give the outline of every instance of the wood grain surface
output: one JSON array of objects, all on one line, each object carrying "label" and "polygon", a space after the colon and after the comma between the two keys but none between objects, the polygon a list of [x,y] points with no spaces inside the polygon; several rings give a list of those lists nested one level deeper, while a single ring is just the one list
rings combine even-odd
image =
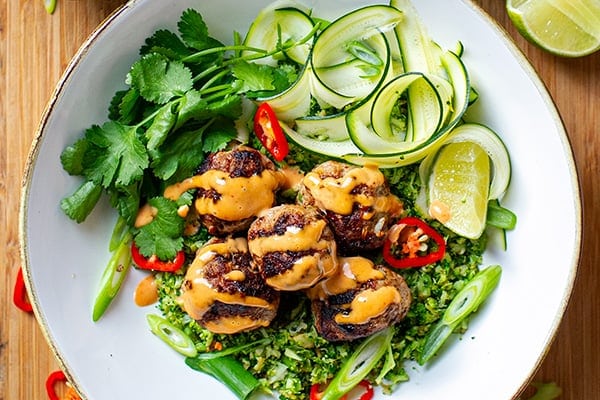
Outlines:
[{"label": "wood grain surface", "polygon": [[[13,286],[19,265],[18,216],[21,176],[38,123],[46,103],[68,62],[85,39],[100,22],[121,4],[124,0],[58,0],[58,6],[53,16],[46,13],[40,0],[1,0],[0,5],[0,127],[0,239],[4,244],[0,249],[1,270],[0,291],[0,400],[22,400],[47,399],[44,384],[47,375],[58,366],[33,316],[20,311],[12,305]],[[501,0],[477,0],[478,4],[504,27],[530,61],[546,85],[562,116],[573,148],[581,184],[584,214],[584,238],[582,256],[572,297],[554,342],[533,381],[555,381],[563,388],[563,400],[600,400],[600,353],[597,341],[600,334],[600,237],[600,189],[600,53],[577,59],[564,59],[548,54],[533,46],[519,36],[509,22]],[[532,249],[532,251],[546,251],[550,249]]]}]

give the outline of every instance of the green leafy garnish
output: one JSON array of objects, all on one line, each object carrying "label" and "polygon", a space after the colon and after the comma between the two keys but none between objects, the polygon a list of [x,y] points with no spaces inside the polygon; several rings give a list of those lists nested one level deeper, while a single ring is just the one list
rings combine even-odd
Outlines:
[{"label": "green leafy garnish", "polygon": [[135,242],[138,247],[141,254],[147,257],[154,255],[163,260],[168,260],[173,259],[182,248],[183,244],[182,232],[184,225],[184,221],[177,213],[178,206],[176,202],[162,197],[156,197],[149,200],[148,205],[156,209],[156,215],[150,223],[141,227],[135,237]]}]

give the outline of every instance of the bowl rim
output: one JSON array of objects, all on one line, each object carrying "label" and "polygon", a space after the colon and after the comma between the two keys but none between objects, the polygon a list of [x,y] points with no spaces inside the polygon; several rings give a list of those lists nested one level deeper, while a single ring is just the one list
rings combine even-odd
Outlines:
[{"label": "bowl rim", "polygon": [[[19,211],[19,233],[20,257],[26,289],[30,295],[30,299],[37,322],[50,349],[71,384],[81,394],[80,385],[74,376],[59,349],[59,345],[49,332],[49,323],[43,316],[33,283],[30,268],[26,228],[28,216],[27,202],[33,174],[48,122],[64,88],[87,54],[101,36],[111,27],[113,22],[121,18],[137,6],[144,3],[144,0],[130,0],[115,9],[94,28],[70,60],[50,96],[42,113],[40,121],[35,131],[25,165],[21,181]],[[563,319],[573,292],[578,271],[582,256],[584,220],[583,216],[581,183],[573,148],[562,118],[546,86],[524,53],[515,43],[508,32],[473,0],[458,0],[464,3],[481,18],[485,21],[508,49],[523,70],[532,81],[544,103],[552,115],[567,163],[569,176],[573,190],[576,232],[572,259],[570,265],[567,284],[551,326],[538,357],[522,384],[511,399],[516,399],[528,385],[543,362],[556,338],[559,326]]]}]

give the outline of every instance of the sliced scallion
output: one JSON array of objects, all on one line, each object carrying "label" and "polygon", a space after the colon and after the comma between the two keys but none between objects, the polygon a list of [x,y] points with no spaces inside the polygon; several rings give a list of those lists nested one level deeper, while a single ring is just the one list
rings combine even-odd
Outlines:
[{"label": "sliced scallion", "polygon": [[[132,237],[130,231],[126,230],[122,233],[119,244],[114,247],[113,243],[110,248],[114,248],[110,259],[102,275],[99,289],[94,302],[92,317],[94,322],[98,321],[102,316],[112,301],[116,296],[124,280],[131,265],[131,257],[130,244]],[[116,224],[119,225],[119,219]]]},{"label": "sliced scallion", "polygon": [[500,265],[492,265],[478,272],[457,294],[451,302],[439,322],[431,330],[425,340],[422,352],[418,361],[420,364],[424,364],[434,356],[442,346],[454,330],[458,326],[486,300],[498,284],[500,279],[502,271]]},{"label": "sliced scallion", "polygon": [[517,216],[510,210],[506,208],[501,206],[497,200],[492,200],[488,202],[488,208],[486,224],[502,229],[510,230],[515,228],[517,221]]},{"label": "sliced scallion", "polygon": [[195,370],[208,374],[212,376],[225,385],[241,400],[247,399],[260,385],[259,380],[246,370],[240,362],[234,358],[229,356],[221,356],[223,357],[208,359],[202,359],[195,357],[187,357],[185,361],[188,366]]},{"label": "sliced scallion", "polygon": [[177,327],[172,324],[167,320],[155,314],[150,314],[146,317],[151,331],[172,348],[181,354],[190,357],[195,357],[197,354],[197,350],[191,338],[187,334]]},{"label": "sliced scallion", "polygon": [[44,6],[47,12],[47,13],[52,14],[54,13],[56,6],[57,0],[44,0]]},{"label": "sliced scallion", "polygon": [[361,382],[369,373],[386,353],[390,346],[394,331],[392,327],[389,327],[377,333],[376,333],[365,339],[350,357],[344,363],[339,371],[329,384],[322,395],[321,400],[338,400]]}]

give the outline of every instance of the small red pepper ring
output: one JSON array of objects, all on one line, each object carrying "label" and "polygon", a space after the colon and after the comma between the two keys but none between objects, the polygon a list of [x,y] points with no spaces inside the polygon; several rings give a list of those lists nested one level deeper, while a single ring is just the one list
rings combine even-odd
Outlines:
[{"label": "small red pepper ring", "polygon": [[389,232],[383,247],[383,256],[385,261],[391,266],[397,268],[403,268],[420,267],[437,262],[443,258],[446,248],[446,244],[444,239],[441,234],[422,220],[416,217],[405,217],[392,227]]},{"label": "small red pepper ring", "polygon": [[254,118],[254,132],[263,145],[277,161],[281,161],[288,155],[289,149],[289,145],[275,113],[268,103],[261,103],[256,112]]},{"label": "small red pepper ring", "polygon": [[[359,400],[372,400],[374,396],[374,391],[373,387],[370,382],[366,380],[362,380],[358,385],[364,389],[364,393],[360,396]],[[321,391],[321,385],[315,384],[311,387],[310,396],[310,400],[321,400],[324,391]],[[340,400],[347,400],[348,396],[347,394],[340,398]]]},{"label": "small red pepper ring", "polygon": [[58,370],[51,373],[47,378],[45,384],[46,389],[48,396],[49,400],[61,400],[56,391],[57,384],[62,383],[66,383],[67,379],[63,371]]},{"label": "small red pepper ring", "polygon": [[19,268],[18,271],[14,288],[13,297],[13,304],[20,309],[25,312],[31,313],[33,310],[32,304],[30,303],[24,280],[22,268]]},{"label": "small red pepper ring", "polygon": [[[310,395],[309,399],[312,400],[321,400],[324,392],[324,388],[319,384],[315,384],[311,386]],[[343,395],[339,400],[347,400],[347,395]]]},{"label": "small red pepper ring", "polygon": [[373,399],[374,395],[374,391],[373,387],[370,382],[366,380],[362,380],[359,384],[359,386],[362,386],[365,390],[365,391],[358,400],[369,400]]},{"label": "small red pepper ring", "polygon": [[164,272],[175,272],[181,268],[185,260],[185,254],[183,251],[179,251],[174,259],[170,261],[162,261],[155,255],[150,256],[148,258],[141,254],[134,241],[131,248],[132,258],[136,265],[141,269]]}]

